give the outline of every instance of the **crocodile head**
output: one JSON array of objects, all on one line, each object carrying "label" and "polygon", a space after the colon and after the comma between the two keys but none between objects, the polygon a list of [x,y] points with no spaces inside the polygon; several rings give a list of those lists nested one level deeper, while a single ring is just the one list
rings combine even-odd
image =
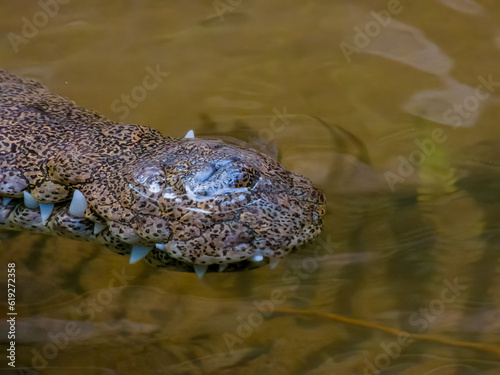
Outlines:
[{"label": "crocodile head", "polygon": [[98,236],[103,243],[113,246],[120,241],[135,245],[132,256],[134,261],[145,255],[148,262],[164,267],[197,272],[230,271],[253,268],[269,263],[273,265],[283,256],[310,242],[320,233],[322,226],[322,217],[325,212],[325,197],[307,178],[289,171],[269,156],[254,150],[219,140],[199,138],[172,139],[166,150],[157,150],[148,157],[142,157],[109,175],[107,185],[112,190],[105,195],[115,196],[122,209],[114,210],[111,205],[104,212],[97,205],[95,211],[108,220],[108,229]]}]

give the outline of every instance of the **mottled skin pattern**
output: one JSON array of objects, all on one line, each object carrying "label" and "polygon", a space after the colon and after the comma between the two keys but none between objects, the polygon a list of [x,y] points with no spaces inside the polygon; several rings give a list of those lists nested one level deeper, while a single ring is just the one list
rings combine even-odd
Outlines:
[{"label": "mottled skin pattern", "polygon": [[[313,240],[321,232],[325,203],[324,196],[304,177],[289,171],[269,157],[257,151],[213,139],[190,138],[178,139],[166,137],[150,127],[115,123],[49,91],[39,83],[0,70],[0,196],[14,199],[0,199],[0,228],[12,230],[28,230],[80,239],[97,240],[119,254],[130,254],[132,245],[150,246],[153,250],[145,257],[149,263],[175,270],[193,271],[193,265],[208,265],[208,271],[232,271],[257,267],[282,256]],[[26,208],[23,199],[23,191],[27,191],[40,203],[56,203],[49,219],[43,221],[38,208]],[[84,216],[80,218],[69,214],[69,206],[75,189],[82,192],[88,204]],[[94,235],[95,223],[105,229]]]}]

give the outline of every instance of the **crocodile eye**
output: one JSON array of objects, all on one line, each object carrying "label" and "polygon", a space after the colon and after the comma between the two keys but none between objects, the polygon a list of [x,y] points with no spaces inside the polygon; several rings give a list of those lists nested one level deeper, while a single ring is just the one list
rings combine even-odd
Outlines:
[{"label": "crocodile eye", "polygon": [[243,165],[239,158],[232,158],[205,165],[199,169],[192,175],[186,179],[186,183],[185,187],[187,192],[192,195],[192,198],[197,200],[216,197],[214,196],[229,194],[246,191],[251,188],[256,180],[254,169],[248,166]]},{"label": "crocodile eye", "polygon": [[255,171],[251,168],[246,167],[248,168],[240,169],[239,171],[235,171],[233,174],[233,178],[232,187],[237,188],[251,188],[254,184],[256,180],[254,177],[255,177]]}]

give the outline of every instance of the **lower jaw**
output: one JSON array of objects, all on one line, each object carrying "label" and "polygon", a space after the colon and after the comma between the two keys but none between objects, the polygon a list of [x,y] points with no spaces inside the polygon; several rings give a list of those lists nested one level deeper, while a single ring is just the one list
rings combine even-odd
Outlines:
[{"label": "lower jaw", "polygon": [[[196,273],[200,278],[205,273],[238,272],[258,268],[268,264],[274,269],[282,255],[273,256],[264,252],[259,253],[252,257],[235,262],[222,262],[211,264],[198,264],[184,261],[171,257],[153,244],[147,244],[146,246],[138,245],[134,246],[123,242],[118,241],[115,243],[102,243],[108,248],[117,253],[125,255],[131,255],[131,264],[145,257],[147,262],[158,267],[175,271]],[[10,230],[28,230],[42,234],[53,235],[61,235],[68,238],[83,240],[98,240],[96,232],[99,223],[95,223],[89,219],[75,217],[72,225],[78,223],[79,232],[74,232],[69,231],[55,231],[47,220],[41,220],[40,208],[29,209],[22,207],[21,199],[2,201],[0,196],[0,227]],[[15,223],[9,219],[9,214],[14,212],[18,206],[22,208],[35,218],[32,223],[26,223],[34,225],[29,227],[23,224]],[[51,219],[57,216],[59,210],[66,210],[62,213],[66,215],[67,208],[56,205],[52,214]],[[293,251],[282,251],[281,254],[285,254]],[[105,228],[105,224],[103,228],[99,228],[99,233]],[[5,214],[2,220],[2,212]]]},{"label": "lower jaw", "polygon": [[167,259],[162,257],[161,261],[157,259],[158,255],[157,251],[152,251],[146,258],[146,262],[158,267],[174,271],[196,273],[201,278],[206,273],[221,273],[246,271],[262,267],[269,264],[271,268],[275,268],[280,258],[268,258],[266,257],[259,261],[248,259],[237,262],[230,263],[203,265],[184,262],[173,258]]}]

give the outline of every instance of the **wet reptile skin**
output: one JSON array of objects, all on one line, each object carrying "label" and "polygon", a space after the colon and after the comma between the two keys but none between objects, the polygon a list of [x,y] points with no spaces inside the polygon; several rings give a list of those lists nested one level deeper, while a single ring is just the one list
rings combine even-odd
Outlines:
[{"label": "wet reptile skin", "polygon": [[[257,151],[214,139],[192,138],[169,138],[146,126],[115,123],[60,96],[52,93],[36,81],[21,78],[0,70],[0,198],[0,228],[11,230],[27,230],[85,240],[96,240],[119,254],[131,254],[132,246],[138,245],[152,248],[145,261],[168,269],[192,272],[196,265],[208,266],[208,272],[250,269],[268,263],[310,242],[320,233],[325,206],[324,196],[308,179],[287,170],[273,159]],[[75,189],[82,193],[88,203],[84,213],[79,217],[69,214],[69,208]],[[42,220],[39,207],[26,208],[25,192],[29,192],[38,204],[56,204],[47,220]]]}]

